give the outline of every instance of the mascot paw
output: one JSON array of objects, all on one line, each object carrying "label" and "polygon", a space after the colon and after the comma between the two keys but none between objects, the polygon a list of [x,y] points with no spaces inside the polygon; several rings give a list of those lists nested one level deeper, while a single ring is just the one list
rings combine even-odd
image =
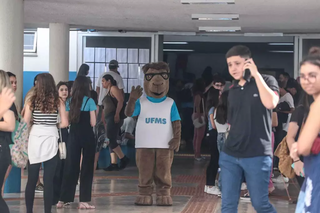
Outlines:
[{"label": "mascot paw", "polygon": [[174,150],[176,152],[180,151],[179,150],[180,144],[180,140],[178,139],[173,138],[168,144],[169,144],[169,149]]},{"label": "mascot paw", "polygon": [[172,206],[173,204],[173,202],[171,196],[157,196],[156,202],[158,206]]},{"label": "mascot paw", "polygon": [[136,198],[135,205],[142,206],[151,206],[153,203],[153,199],[151,195],[149,196],[144,196],[140,195]]}]

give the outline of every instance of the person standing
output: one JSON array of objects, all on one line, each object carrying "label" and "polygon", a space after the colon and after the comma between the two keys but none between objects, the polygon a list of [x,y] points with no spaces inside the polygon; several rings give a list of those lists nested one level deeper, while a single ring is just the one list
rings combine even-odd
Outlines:
[{"label": "person standing", "polygon": [[57,205],[57,208],[62,208],[66,203],[73,202],[80,171],[80,164],[81,152],[83,155],[82,164],[81,164],[80,187],[80,198],[79,209],[95,209],[95,206],[89,204],[92,194],[92,187],[94,168],[94,163],[95,149],[96,145],[94,135],[93,128],[96,124],[96,114],[95,116],[96,105],[94,101],[89,97],[90,95],[89,82],[85,76],[78,76],[73,84],[71,98],[67,100],[66,107],[67,112],[69,112],[70,127],[69,138],[67,146],[67,157],[65,164],[61,195],[60,200]]},{"label": "person standing", "polygon": [[[2,114],[0,121],[0,185],[2,189],[2,187],[7,170],[8,167],[11,163],[11,157],[9,145],[12,143],[11,137],[11,133],[14,131],[15,127],[15,116],[12,107],[13,102],[9,102],[11,106],[11,107],[8,111],[8,107],[4,107],[7,108]],[[7,92],[4,88],[10,88],[11,91],[11,87],[8,75],[2,70],[0,70],[0,88],[1,98]],[[3,213],[9,213],[9,209],[1,193],[0,196],[0,212]],[[2,108],[4,104],[5,105],[9,103],[2,103],[3,99],[1,99],[1,106]]]},{"label": "person standing", "polygon": [[31,96],[25,108],[24,121],[31,127],[31,117],[33,124],[30,131],[28,145],[28,155],[29,159],[28,166],[28,179],[25,192],[25,196],[27,213],[32,213],[33,211],[34,198],[36,185],[39,178],[39,170],[42,163],[44,164],[44,207],[45,213],[51,213],[52,202],[53,198],[53,181],[58,161],[58,128],[57,130],[58,113],[60,114],[61,120],[59,124],[59,128],[63,128],[68,126],[68,121],[64,103],[60,100],[53,77],[49,73],[38,74],[37,83]]},{"label": "person standing", "polygon": [[226,56],[229,72],[235,81],[232,87],[229,91],[228,102],[228,122],[230,125],[230,131],[227,139],[220,154],[220,161],[222,188],[222,213],[236,213],[237,211],[240,194],[241,185],[243,177],[246,179],[248,189],[250,193],[252,204],[257,213],[276,213],[275,208],[270,204],[268,196],[268,190],[269,180],[272,164],[272,157],[273,152],[271,143],[272,123],[272,109],[274,109],[279,101],[279,90],[277,82],[274,77],[260,74],[254,62],[251,57],[251,51],[245,46],[240,45],[232,47],[227,53]]}]

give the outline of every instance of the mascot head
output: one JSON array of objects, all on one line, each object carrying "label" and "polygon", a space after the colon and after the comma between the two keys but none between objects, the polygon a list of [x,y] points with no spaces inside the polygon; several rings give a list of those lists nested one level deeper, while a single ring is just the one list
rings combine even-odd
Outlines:
[{"label": "mascot head", "polygon": [[155,98],[162,98],[167,95],[167,94],[169,90],[169,84],[170,70],[168,64],[164,62],[159,62],[155,63],[150,63],[145,65],[142,69],[144,73],[144,89],[147,96]]}]

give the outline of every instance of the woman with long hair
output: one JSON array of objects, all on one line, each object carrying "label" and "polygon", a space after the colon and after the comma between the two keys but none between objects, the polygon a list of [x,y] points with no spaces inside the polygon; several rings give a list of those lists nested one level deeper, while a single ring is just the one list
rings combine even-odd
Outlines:
[{"label": "woman with long hair", "polygon": [[80,171],[80,162],[81,154],[83,155],[80,178],[80,198],[79,209],[93,209],[96,207],[88,203],[91,202],[93,175],[93,171],[95,152],[95,141],[93,128],[96,124],[96,114],[95,116],[96,105],[90,97],[89,82],[85,76],[78,76],[75,80],[72,89],[72,93],[66,104],[66,109],[69,114],[70,127],[69,138],[67,146],[67,158],[65,162],[65,166],[62,186],[62,190],[59,203],[57,205],[58,208],[62,208],[67,203],[74,201],[75,193]]},{"label": "woman with long hair", "polygon": [[200,161],[205,159],[201,157],[201,147],[202,141],[204,137],[206,129],[205,113],[204,98],[205,87],[205,83],[202,79],[198,79],[194,82],[193,86],[192,91],[194,106],[192,117],[193,122],[194,126],[193,149],[194,147],[195,160]]},{"label": "woman with long hair", "polygon": [[222,151],[224,143],[226,139],[226,135],[229,126],[227,122],[228,100],[228,96],[229,92],[227,91],[226,91],[222,93],[217,107],[214,113],[214,117],[215,117],[214,121],[217,128],[218,133],[217,140],[219,153]]},{"label": "woman with long hair", "polygon": [[215,182],[219,166],[218,167],[219,159],[219,153],[217,145],[217,131],[216,126],[214,120],[214,112],[218,104],[219,100],[219,90],[213,89],[211,89],[208,94],[206,106],[207,106],[208,121],[209,137],[207,138],[209,143],[210,149],[210,162],[207,168],[206,175],[206,181],[205,192],[209,194],[218,195],[222,194],[221,193],[218,187],[219,186],[215,186]]},{"label": "woman with long hair", "polygon": [[53,78],[49,73],[38,74],[34,91],[25,107],[24,121],[30,125],[32,117],[33,124],[30,131],[28,146],[28,155],[29,159],[28,166],[28,179],[26,187],[25,196],[27,211],[27,213],[32,213],[33,209],[34,197],[36,185],[39,177],[39,170],[43,162],[44,165],[44,205],[45,213],[51,213],[51,209],[53,197],[53,181],[56,168],[58,161],[58,131],[57,127],[58,115],[60,113],[61,121],[59,124],[59,129],[68,126],[68,121],[64,103],[59,98],[55,83]]},{"label": "woman with long hair", "polygon": [[[14,131],[15,127],[15,117],[12,106],[11,106],[10,110],[6,110],[3,114],[0,120],[0,184],[1,188],[2,188],[7,170],[8,167],[11,163],[11,158],[9,145],[12,143],[11,137],[11,133]],[[0,70],[0,93],[2,93],[3,92],[5,88],[10,88],[11,91],[11,85],[7,73],[2,70]],[[1,192],[0,197],[0,212],[3,213],[9,213],[9,209],[6,203],[3,198]],[[1,105],[3,104],[2,102]]]},{"label": "woman with long hair", "polygon": [[[124,169],[128,164],[129,160],[123,153],[120,146],[118,145],[117,140],[119,133],[119,131],[123,123],[123,105],[124,99],[122,91],[117,87],[117,83],[111,75],[108,74],[102,77],[102,84],[103,88],[107,89],[108,93],[104,98],[102,102],[103,106],[103,114],[106,121],[106,136],[109,140],[109,145],[110,153],[113,152],[119,157],[120,161],[120,169]],[[118,168],[117,164],[112,164],[111,167]]]},{"label": "woman with long hair", "polygon": [[[63,180],[63,173],[64,169],[65,161],[60,159],[58,162],[54,179],[54,190],[53,205],[57,204],[60,198],[62,182]],[[62,100],[65,104],[69,96],[69,92],[67,82],[60,82],[57,84],[57,88],[60,100]],[[69,131],[67,126],[66,128],[62,128],[58,131],[60,132],[61,130],[61,138],[59,133],[59,142],[63,142],[67,143],[68,141],[68,135],[69,135],[68,131]]]},{"label": "woman with long hair", "polygon": [[[297,143],[292,144],[291,149],[291,156],[296,164],[300,160],[299,156],[304,156],[304,175],[301,171],[301,176],[305,176],[305,180],[301,189],[298,203],[296,211],[297,213],[304,212],[318,212],[320,208],[319,198],[320,196],[320,172],[319,168],[320,160],[320,115],[319,111],[320,107],[320,48],[314,47],[310,49],[309,55],[300,63],[300,80],[303,90],[309,95],[313,96],[314,102],[311,104],[309,112],[301,131]],[[305,107],[309,107],[306,104]]]}]

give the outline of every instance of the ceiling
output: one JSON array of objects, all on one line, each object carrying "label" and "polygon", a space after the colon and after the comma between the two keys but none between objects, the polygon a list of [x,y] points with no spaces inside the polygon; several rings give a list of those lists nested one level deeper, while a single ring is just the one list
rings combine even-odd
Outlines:
[{"label": "ceiling", "polygon": [[[165,52],[175,52],[177,51],[168,51],[171,50],[193,50],[193,52],[178,52],[176,53],[182,54],[180,53],[186,54],[201,53],[220,54],[224,54],[231,48],[236,45],[240,44],[239,42],[189,42],[186,44],[181,45],[169,44],[164,44],[163,49],[169,50]],[[253,54],[258,53],[270,53],[270,51],[280,51],[289,54],[293,54],[294,49],[294,45],[270,45],[267,43],[245,43],[241,42],[241,44],[246,46],[250,49]]]},{"label": "ceiling", "polygon": [[[232,5],[182,5],[179,0],[24,0],[25,4],[25,19],[26,26],[48,26],[48,23],[54,22],[63,23],[69,23],[72,27],[81,28],[112,30],[141,31],[162,31],[185,32],[197,32],[199,26],[240,26],[243,33],[320,33],[320,4],[319,0],[304,0],[300,1],[284,0],[236,0],[236,4]],[[191,13],[236,13],[240,15],[240,20],[236,21],[195,21],[191,20]]]}]

